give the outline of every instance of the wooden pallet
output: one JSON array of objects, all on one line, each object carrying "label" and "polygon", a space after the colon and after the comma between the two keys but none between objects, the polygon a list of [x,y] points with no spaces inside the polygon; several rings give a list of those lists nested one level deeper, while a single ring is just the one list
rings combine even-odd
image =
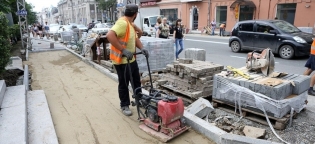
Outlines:
[{"label": "wooden pallet", "polygon": [[[243,117],[250,120],[254,121],[261,124],[269,126],[265,116],[264,113],[256,111],[257,110],[252,110],[245,108],[241,108],[242,114]],[[278,130],[284,130],[289,122],[290,118],[290,114],[286,114],[283,118],[277,118],[272,116],[268,116],[269,120],[274,128]],[[237,107],[237,112],[235,113],[235,105],[233,104],[226,103],[222,101],[214,99],[212,99],[213,106],[214,108],[218,108],[227,112],[231,113],[236,114],[240,116],[239,110]],[[293,113],[293,118],[295,118],[297,117],[297,113]]]}]

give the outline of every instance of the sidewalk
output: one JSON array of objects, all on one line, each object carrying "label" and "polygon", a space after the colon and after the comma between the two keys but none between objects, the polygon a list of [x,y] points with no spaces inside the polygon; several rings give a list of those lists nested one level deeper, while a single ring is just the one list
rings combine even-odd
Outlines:
[{"label": "sidewalk", "polygon": [[[100,72],[82,61],[69,52],[64,50],[60,51],[54,51],[38,53],[31,53],[29,63],[32,73],[32,86],[33,90],[39,89],[43,89],[45,92],[55,127],[59,142],[60,144],[75,143],[95,143],[99,144],[108,143],[161,143],[138,128],[139,123],[137,119],[136,111],[135,107],[130,107],[133,112],[133,116],[127,117],[122,114],[119,105],[119,100],[117,87],[117,83]],[[213,144],[209,139],[191,130],[172,140],[172,143],[184,144],[195,143],[206,143]]]},{"label": "sidewalk", "polygon": [[[31,36],[32,50],[31,52],[35,52],[48,51],[61,50],[65,49],[65,46],[61,43],[58,41],[56,42],[52,39],[47,39],[45,36],[43,39],[35,38]],[[55,48],[50,48],[51,43],[53,43],[54,47]]]}]

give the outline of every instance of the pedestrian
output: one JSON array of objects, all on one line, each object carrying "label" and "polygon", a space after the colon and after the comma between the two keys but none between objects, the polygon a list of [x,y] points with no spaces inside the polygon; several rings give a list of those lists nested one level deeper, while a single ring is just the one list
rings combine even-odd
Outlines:
[{"label": "pedestrian", "polygon": [[155,37],[158,38],[159,37],[158,32],[159,34],[158,30],[159,32],[159,27],[162,22],[162,18],[163,17],[159,16],[158,15],[157,20],[155,27],[156,33]]},{"label": "pedestrian", "polygon": [[38,28],[37,24],[34,24],[33,30],[34,34],[33,37],[36,38],[37,38],[38,32]]},{"label": "pedestrian", "polygon": [[[310,56],[305,65],[305,66],[307,69],[304,73],[304,75],[308,75],[309,76],[315,69],[315,39],[314,37],[313,42],[311,48],[311,52]],[[314,96],[315,96],[315,92],[313,88],[315,84],[315,75],[312,75],[311,78],[310,83],[310,87],[308,91],[308,94]]]},{"label": "pedestrian", "polygon": [[88,31],[93,28],[94,28],[94,21],[91,22],[93,23],[89,23],[88,27]]},{"label": "pedestrian", "polygon": [[[183,43],[184,33],[183,28],[181,24],[182,20],[181,19],[177,19],[179,20],[176,20],[175,26],[174,33],[173,35],[176,49],[175,53],[176,55],[176,60],[178,60],[178,57],[179,55],[182,51],[184,47],[183,48]],[[180,50],[179,48],[180,45]]]},{"label": "pedestrian", "polygon": [[158,34],[159,34],[159,38],[161,38],[168,39],[169,37],[169,33],[170,29],[169,31],[169,25],[167,23],[167,18],[163,18],[162,22],[159,27]]},{"label": "pedestrian", "polygon": [[50,37],[50,33],[49,32],[50,28],[49,30],[49,26],[46,21],[45,24],[44,29],[46,37],[48,40]]},{"label": "pedestrian", "polygon": [[222,23],[220,26],[220,37],[223,36],[224,36],[225,29],[226,27],[225,23]]},{"label": "pedestrian", "polygon": [[41,40],[43,37],[43,27],[39,22],[37,26],[38,28],[38,33],[40,37]]},{"label": "pedestrian", "polygon": [[216,27],[216,23],[215,18],[211,23],[211,25],[212,35],[216,34],[214,32]]},{"label": "pedestrian", "polygon": [[[136,27],[133,23],[137,16],[138,12],[138,6],[134,4],[128,4],[125,8],[124,16],[117,20],[115,24],[107,34],[107,38],[111,45],[110,48],[110,58],[112,61],[116,70],[118,77],[118,90],[120,101],[120,106],[123,114],[127,116],[131,116],[133,114],[129,108],[130,102],[129,91],[128,87],[130,79],[130,72],[132,76],[134,88],[142,87],[141,86],[138,64],[135,59],[134,54],[136,50],[136,47],[140,49],[143,54],[148,57],[149,56],[148,51],[144,49],[142,44],[138,37],[137,37],[135,29],[140,31],[140,29]],[[127,58],[130,62],[130,67],[131,71],[128,70],[127,65]],[[136,95],[142,90],[140,89],[136,91]]]}]

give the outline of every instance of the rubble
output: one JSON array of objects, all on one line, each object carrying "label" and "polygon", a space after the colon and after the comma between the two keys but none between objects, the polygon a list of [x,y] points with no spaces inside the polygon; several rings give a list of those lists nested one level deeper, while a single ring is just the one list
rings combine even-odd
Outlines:
[{"label": "rubble", "polygon": [[266,132],[266,131],[265,129],[257,128],[250,126],[245,126],[243,130],[243,131],[245,135],[245,136],[255,138],[261,138],[265,136]]},{"label": "rubble", "polygon": [[179,61],[174,61],[173,64],[167,64],[165,72],[162,77],[162,80],[167,80],[167,82],[163,81],[163,83],[160,82],[160,87],[172,90],[172,91],[177,92],[193,99],[197,99],[200,97],[206,97],[212,95],[213,77],[214,75],[221,72],[223,70],[224,66],[218,64],[214,64],[214,63],[195,60],[189,59],[179,59]]}]

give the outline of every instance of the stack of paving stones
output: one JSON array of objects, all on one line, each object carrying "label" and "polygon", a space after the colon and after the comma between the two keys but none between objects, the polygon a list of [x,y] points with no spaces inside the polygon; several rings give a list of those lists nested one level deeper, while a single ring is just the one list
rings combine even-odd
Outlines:
[{"label": "stack of paving stones", "polygon": [[206,51],[204,49],[192,48],[187,48],[185,51],[185,58],[193,59],[196,60],[205,61],[206,59]]},{"label": "stack of paving stones", "polygon": [[[146,50],[148,50],[150,56],[149,57],[149,62],[151,71],[163,71],[167,64],[171,64],[174,60],[175,55],[174,52],[174,43],[172,39],[164,39],[149,37],[141,37],[140,40],[142,42],[143,46]],[[147,71],[147,65],[146,58],[142,55],[138,55],[136,56],[139,69],[140,73]],[[139,48],[138,50],[137,48],[137,52],[140,52]]]},{"label": "stack of paving stones", "polygon": [[161,80],[158,80],[158,85],[163,88],[169,89],[173,91],[184,95],[194,100],[200,97],[204,97],[211,96],[212,92],[213,84],[213,76],[219,73],[223,70],[224,66],[208,62],[201,61],[183,58],[178,61],[174,61],[173,64],[168,64],[164,73]]},{"label": "stack of paving stones", "polygon": [[[243,68],[244,72],[248,74],[254,79],[248,80],[240,76],[235,77],[231,76],[225,77],[226,72],[223,72],[214,76],[214,85],[212,99],[219,100],[227,103],[234,104],[235,102],[235,93],[226,93],[222,92],[222,89],[226,89],[226,84],[222,84],[222,79],[228,80],[228,81],[240,86],[248,89],[254,92],[262,94],[261,98],[262,98],[268,101],[263,104],[266,109],[269,109],[270,114],[269,115],[277,118],[281,118],[290,112],[291,108],[288,104],[303,107],[307,98],[306,92],[309,88],[310,81],[310,77],[302,75],[294,74],[288,74],[284,76],[280,77],[266,77],[261,74],[257,73],[251,73],[247,71]],[[241,100],[242,106],[251,107],[255,108],[257,103],[256,103],[254,98],[249,98],[245,100]],[[240,94],[244,97],[248,97],[241,93]],[[278,80],[278,84],[274,83]],[[238,88],[233,88],[236,90]]]}]

